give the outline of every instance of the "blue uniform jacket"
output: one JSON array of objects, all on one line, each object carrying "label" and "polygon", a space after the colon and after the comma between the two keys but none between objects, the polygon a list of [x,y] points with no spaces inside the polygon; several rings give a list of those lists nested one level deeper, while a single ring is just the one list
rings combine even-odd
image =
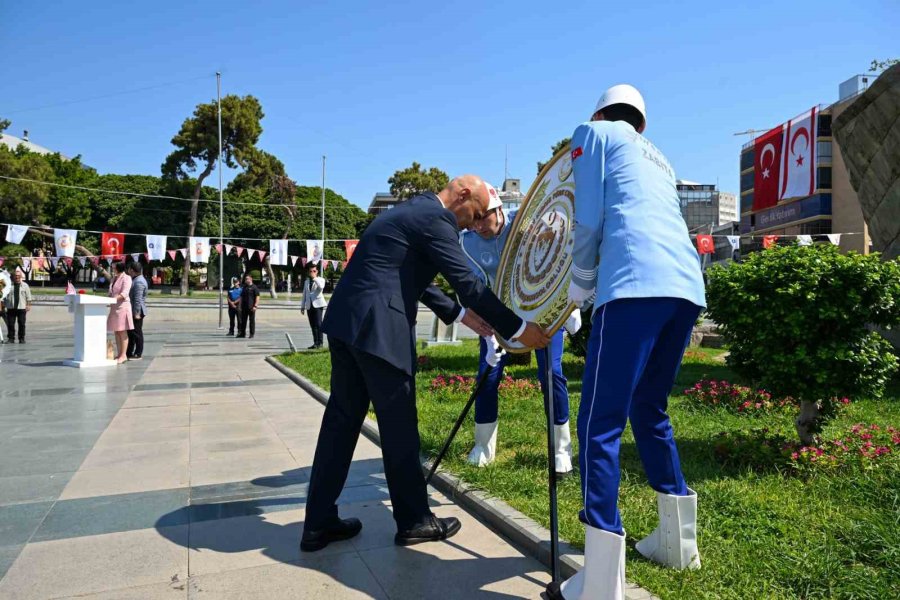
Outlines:
[{"label": "blue uniform jacket", "polygon": [[597,121],[582,124],[574,132],[571,145],[576,189],[573,283],[587,290],[596,289],[595,309],[615,299],[663,297],[681,298],[705,308],[705,293],[698,255],[691,242],[685,222],[681,215],[673,170],[665,156],[651,143],[626,122]]},{"label": "blue uniform jacket", "polygon": [[460,243],[473,271],[489,288],[494,289],[496,275],[502,253],[517,211],[513,211],[505,217],[504,225],[499,235],[489,240],[484,239],[474,231],[468,230],[460,233]]}]

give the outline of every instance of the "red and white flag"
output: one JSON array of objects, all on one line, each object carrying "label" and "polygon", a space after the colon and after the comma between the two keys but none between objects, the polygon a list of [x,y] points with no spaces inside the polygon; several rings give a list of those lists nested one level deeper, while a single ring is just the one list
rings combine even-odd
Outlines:
[{"label": "red and white flag", "polygon": [[348,262],[351,258],[360,240],[345,240],[344,242],[346,254],[346,259]]},{"label": "red and white flag", "polygon": [[267,254],[268,253],[262,250],[257,250],[257,252],[259,256],[260,261],[263,261],[265,257]]},{"label": "red and white flag", "polygon": [[816,187],[816,168],[815,163],[817,110],[813,107],[799,118],[789,121],[785,129],[783,145],[783,164],[781,174],[781,200],[812,195]]},{"label": "red and white flag", "polygon": [[713,239],[712,235],[696,235],[696,244],[700,255],[706,254],[710,254],[714,253],[715,248]]},{"label": "red and white flag", "polygon": [[779,199],[779,189],[784,125],[779,125],[755,140],[754,192],[752,209],[755,211],[775,206]]},{"label": "red and white flag", "polygon": [[763,248],[768,249],[775,246],[779,236],[775,235],[767,235],[763,237]]},{"label": "red and white flag", "polygon": [[106,256],[119,256],[124,248],[124,239],[125,235],[121,233],[117,233],[103,232],[101,235],[101,255]]}]

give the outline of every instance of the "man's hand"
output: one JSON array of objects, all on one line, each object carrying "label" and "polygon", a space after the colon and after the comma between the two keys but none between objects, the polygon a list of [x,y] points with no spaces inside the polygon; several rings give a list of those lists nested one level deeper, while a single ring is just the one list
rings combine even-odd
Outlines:
[{"label": "man's hand", "polygon": [[547,335],[546,331],[534,322],[528,322],[524,331],[516,340],[525,346],[531,348],[543,348],[550,344],[551,338]]},{"label": "man's hand", "polygon": [[301,308],[301,315],[305,315],[305,309],[303,308]]},{"label": "man's hand", "polygon": [[490,325],[486,322],[471,309],[467,309],[461,322],[480,336],[485,337],[492,336],[494,332]]},{"label": "man's hand", "polygon": [[27,305],[26,308],[26,312],[30,312],[31,308],[31,305]]},{"label": "man's hand", "polygon": [[573,281],[569,283],[568,292],[568,300],[576,305],[580,309],[584,307],[588,302],[592,303],[596,293],[595,288],[589,289],[584,289]]}]

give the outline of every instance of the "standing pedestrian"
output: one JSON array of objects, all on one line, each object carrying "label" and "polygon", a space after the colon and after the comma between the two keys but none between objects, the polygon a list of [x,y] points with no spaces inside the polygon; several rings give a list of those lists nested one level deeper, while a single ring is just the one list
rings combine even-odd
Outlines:
[{"label": "standing pedestrian", "polygon": [[129,294],[133,313],[133,329],[128,332],[128,344],[126,356],[129,360],[142,360],[144,341],[143,326],[147,310],[146,301],[148,290],[147,282],[143,274],[143,270],[139,262],[135,261],[129,265],[128,272],[132,279],[132,286]]},{"label": "standing pedestrian", "polygon": [[327,304],[323,294],[326,280],[318,275],[318,267],[314,265],[309,268],[309,276],[304,283],[301,309],[301,313],[307,313],[313,336],[313,345],[307,349],[317,349],[323,347],[323,341],[321,329],[322,317],[324,308]]},{"label": "standing pedestrian", "polygon": [[[0,270],[0,321],[5,322],[6,318],[5,300],[10,291],[11,285],[11,280],[7,272]],[[5,344],[6,340],[2,332],[2,327],[0,327],[0,344]]]},{"label": "standing pedestrian", "polygon": [[18,341],[21,345],[25,343],[27,313],[31,311],[32,295],[29,285],[24,280],[24,272],[18,267],[13,276],[12,290],[8,294],[5,302],[8,338],[8,343],[15,343],[18,324]]},{"label": "standing pedestrian", "polygon": [[238,330],[241,330],[241,315],[240,306],[241,292],[240,279],[237,277],[231,277],[231,286],[227,293],[229,321],[229,328],[227,336],[235,336],[235,325],[237,321]]},{"label": "standing pedestrian", "polygon": [[259,302],[260,293],[258,287],[254,285],[252,276],[248,274],[244,279],[244,284],[241,290],[240,301],[240,310],[241,322],[238,338],[246,338],[248,322],[249,324],[249,338],[252,339],[255,334],[255,315]]},{"label": "standing pedestrian", "polygon": [[119,261],[114,264],[113,278],[108,295],[116,300],[116,304],[111,305],[107,323],[107,331],[115,335],[117,350],[116,362],[120,364],[127,361],[128,331],[134,328],[133,314],[130,296],[130,292],[132,285],[132,280],[126,273],[125,262]]}]

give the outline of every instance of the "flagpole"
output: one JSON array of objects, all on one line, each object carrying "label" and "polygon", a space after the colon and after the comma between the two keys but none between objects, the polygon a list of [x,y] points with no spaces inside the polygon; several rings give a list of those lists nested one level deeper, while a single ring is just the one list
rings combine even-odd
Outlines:
[{"label": "flagpole", "polygon": [[219,330],[223,329],[223,313],[224,275],[223,271],[224,267],[224,254],[223,199],[223,176],[221,164],[222,150],[222,123],[221,100],[221,73],[216,71],[217,83],[218,130],[218,144],[219,148],[217,162],[219,189],[220,218],[219,229],[219,303],[218,326]]},{"label": "flagpole", "polygon": [[326,160],[326,156],[322,155],[322,191],[321,202],[322,206],[321,223],[321,237],[323,245],[321,250],[324,257],[325,224],[325,178]]}]

